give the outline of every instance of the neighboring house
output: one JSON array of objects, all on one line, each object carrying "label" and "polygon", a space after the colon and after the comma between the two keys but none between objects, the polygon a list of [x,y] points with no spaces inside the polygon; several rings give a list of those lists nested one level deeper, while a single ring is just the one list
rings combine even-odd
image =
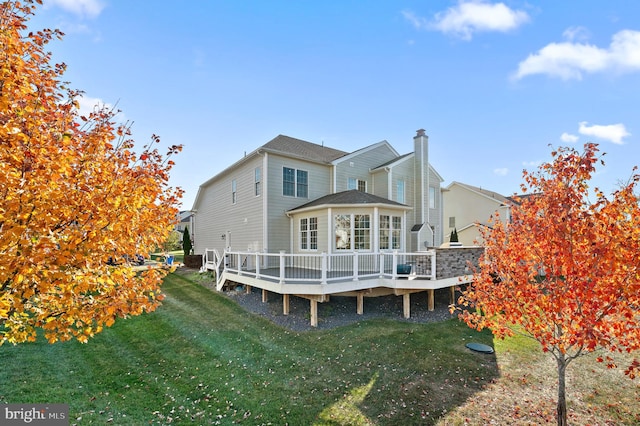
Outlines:
[{"label": "neighboring house", "polygon": [[269,291],[283,295],[283,312],[287,315],[290,295],[306,298],[311,302],[310,324],[317,325],[317,303],[328,301],[330,295],[356,296],[358,313],[362,312],[363,297],[391,294],[403,296],[404,316],[409,317],[410,293],[428,291],[429,308],[433,310],[434,290],[448,287],[453,295],[455,287],[470,280],[468,265],[479,258],[479,249],[435,250],[443,241],[443,203],[441,185],[443,179],[429,163],[428,137],[421,128],[413,138],[414,152],[400,154],[385,140],[352,152],[348,152],[281,135],[248,154],[200,186],[193,207],[194,253],[203,255],[203,268],[216,270],[217,289],[221,289],[230,282],[263,289],[264,301]]},{"label": "neighboring house", "polygon": [[229,249],[277,253],[283,250],[290,253],[310,252],[329,253],[349,251],[376,252],[380,250],[418,251],[440,245],[443,241],[441,184],[442,178],[428,162],[428,137],[420,129],[414,139],[414,152],[401,155],[385,140],[350,153],[281,135],[252,152],[200,186],[192,210],[195,214],[195,253],[203,253],[205,249],[215,249],[220,252]]},{"label": "neighboring house", "polygon": [[449,241],[451,231],[457,229],[458,239],[463,246],[482,245],[482,240],[479,227],[490,226],[490,217],[497,218],[504,222],[510,221],[510,207],[513,203],[512,199],[490,190],[454,181],[443,189],[443,216],[445,228],[445,241]]},{"label": "neighboring house", "polygon": [[193,236],[192,238],[194,228],[193,223],[194,215],[192,211],[180,211],[178,215],[178,223],[175,225],[174,230],[180,233],[180,242],[184,241],[183,240],[184,231],[188,228],[190,235],[193,244]]}]

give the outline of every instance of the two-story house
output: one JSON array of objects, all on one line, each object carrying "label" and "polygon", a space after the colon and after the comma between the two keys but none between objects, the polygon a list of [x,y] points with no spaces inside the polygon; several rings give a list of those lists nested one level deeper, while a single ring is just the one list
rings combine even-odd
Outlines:
[{"label": "two-story house", "polygon": [[441,177],[429,163],[428,137],[421,128],[413,139],[414,152],[399,154],[386,140],[349,152],[281,135],[261,146],[201,185],[193,205],[195,253],[204,255],[203,268],[215,270],[218,290],[230,282],[263,289],[263,299],[270,291],[283,295],[283,312],[287,314],[289,295],[307,298],[311,303],[311,324],[317,324],[317,302],[327,302],[330,295],[356,296],[361,314],[363,297],[388,294],[403,295],[404,316],[409,317],[410,293],[428,291],[429,308],[433,310],[433,290],[450,287],[453,296],[454,287],[469,280],[468,261],[475,262],[479,253],[462,249],[447,253],[436,251],[443,240]]},{"label": "two-story house", "polygon": [[200,186],[192,210],[195,214],[193,233],[196,241],[195,253],[203,253],[206,248],[222,251],[226,248],[277,253],[282,250],[294,253],[305,251],[323,252],[396,250],[418,251],[439,245],[443,241],[441,184],[442,178],[428,162],[428,138],[421,129],[414,139],[415,152],[401,155],[385,140],[350,153],[281,135],[252,152]]},{"label": "two-story house", "polygon": [[494,191],[455,181],[443,189],[443,218],[445,222],[445,241],[448,241],[451,232],[456,228],[459,242],[464,246],[483,245],[480,231],[481,227],[490,226],[490,220],[498,219],[507,223],[510,219],[510,207],[515,201]]}]

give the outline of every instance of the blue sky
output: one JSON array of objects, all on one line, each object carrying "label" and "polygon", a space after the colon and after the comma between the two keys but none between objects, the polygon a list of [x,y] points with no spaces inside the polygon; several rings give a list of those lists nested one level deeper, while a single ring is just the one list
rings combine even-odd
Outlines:
[{"label": "blue sky", "polygon": [[126,120],[133,121],[134,139],[143,145],[153,133],[161,136],[164,145],[184,144],[184,151],[176,157],[171,184],[185,189],[182,209],[191,209],[199,185],[280,133],[349,152],[386,139],[402,154],[410,152],[416,129],[425,128],[430,141],[430,161],[448,183],[459,181],[510,195],[519,190],[523,171],[550,159],[551,146],[573,146],[580,149],[588,141],[598,142],[605,155],[606,166],[600,168],[592,183],[609,193],[630,176],[634,165],[640,164],[640,2],[614,1],[404,1],[204,1],[46,0],[30,23],[31,28],[60,28],[67,36],[50,45],[55,61],[68,64],[66,80],[86,93],[83,106],[98,102],[117,105]]}]

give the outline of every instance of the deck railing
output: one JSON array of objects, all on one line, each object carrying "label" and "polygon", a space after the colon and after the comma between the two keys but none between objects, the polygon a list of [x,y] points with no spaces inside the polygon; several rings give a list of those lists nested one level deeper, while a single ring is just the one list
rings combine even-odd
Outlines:
[{"label": "deck railing", "polygon": [[422,252],[408,253],[397,252],[369,253],[352,252],[348,253],[291,254],[286,252],[274,253],[231,251],[225,251],[222,257],[215,250],[206,249],[203,258],[203,268],[216,270],[219,280],[223,272],[254,277],[281,283],[312,284],[327,284],[333,282],[351,280],[356,281],[375,277],[392,279],[403,278],[436,279],[436,250],[431,250]]}]

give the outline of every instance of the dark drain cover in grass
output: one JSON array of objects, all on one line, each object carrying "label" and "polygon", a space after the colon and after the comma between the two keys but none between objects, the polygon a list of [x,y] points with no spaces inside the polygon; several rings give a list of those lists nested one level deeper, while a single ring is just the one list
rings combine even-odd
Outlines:
[{"label": "dark drain cover in grass", "polygon": [[472,343],[474,342],[470,343],[467,343],[465,346],[470,349],[477,352],[488,354],[494,353],[494,349],[490,346],[478,343]]}]

